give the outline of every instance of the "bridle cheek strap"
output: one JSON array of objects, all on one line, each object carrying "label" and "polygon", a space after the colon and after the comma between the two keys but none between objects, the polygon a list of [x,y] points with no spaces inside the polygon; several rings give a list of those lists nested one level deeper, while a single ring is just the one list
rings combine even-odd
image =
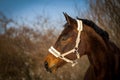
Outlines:
[{"label": "bridle cheek strap", "polygon": [[[76,39],[76,43],[75,47],[71,50],[62,54],[60,54],[62,53],[57,50],[52,46],[49,48],[49,52],[54,55],[54,56],[63,60],[67,62],[73,63],[72,64],[72,66],[74,66],[78,63],[77,62],[76,60],[80,58],[78,51],[78,47],[80,42],[80,38],[81,32],[83,29],[83,25],[81,20],[76,20],[77,22],[78,28],[77,26],[78,34]],[[75,53],[77,57],[77,59],[75,60],[71,60],[65,57],[67,55],[72,54],[70,53]]]}]

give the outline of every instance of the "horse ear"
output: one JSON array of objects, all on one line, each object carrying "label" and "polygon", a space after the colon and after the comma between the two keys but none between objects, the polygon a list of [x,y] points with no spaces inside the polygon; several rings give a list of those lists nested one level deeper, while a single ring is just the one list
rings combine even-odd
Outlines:
[{"label": "horse ear", "polygon": [[75,20],[76,19],[74,19],[67,14],[68,13],[63,13],[65,17],[68,24],[70,25],[74,24]]}]

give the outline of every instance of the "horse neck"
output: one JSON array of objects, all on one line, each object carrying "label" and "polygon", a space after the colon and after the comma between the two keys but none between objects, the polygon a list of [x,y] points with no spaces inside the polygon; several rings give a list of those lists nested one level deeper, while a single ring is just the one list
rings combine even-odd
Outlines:
[{"label": "horse neck", "polygon": [[[85,49],[85,53],[88,57],[90,64],[90,66],[92,66],[94,70],[95,75],[98,76],[98,75],[103,76],[105,77],[106,75],[113,76],[115,71],[118,75],[118,71],[120,75],[120,68],[119,70],[120,62],[119,64],[120,58],[120,49],[113,43],[107,39],[106,40],[104,39],[92,29],[89,28],[91,27],[86,28],[88,27],[84,27],[84,31],[86,35],[84,35],[85,37],[83,41],[85,44],[83,45],[87,47],[83,47],[82,49]],[[81,38],[81,42],[82,44],[82,39],[84,38]],[[83,46],[78,47],[80,48]],[[101,80],[103,80],[102,78]]]},{"label": "horse neck", "polygon": [[87,47],[86,52],[87,55],[91,65],[95,67],[95,69],[99,71],[101,68],[102,67],[106,65],[104,65],[107,61],[106,62],[107,55],[106,55],[108,52],[108,47],[105,40],[98,34],[92,29],[91,30],[89,26],[86,31],[86,35],[88,35],[86,39],[87,43]]},{"label": "horse neck", "polygon": [[[87,54],[90,60],[91,60],[91,62],[93,65],[96,65],[96,63],[99,63],[97,62],[98,61],[100,62],[101,61],[101,59],[106,59],[106,55],[109,52],[107,51],[108,50],[107,45],[103,44],[103,42],[100,42],[96,40],[91,43],[90,43],[89,50],[87,51]],[[99,65],[97,64],[97,65]]]}]

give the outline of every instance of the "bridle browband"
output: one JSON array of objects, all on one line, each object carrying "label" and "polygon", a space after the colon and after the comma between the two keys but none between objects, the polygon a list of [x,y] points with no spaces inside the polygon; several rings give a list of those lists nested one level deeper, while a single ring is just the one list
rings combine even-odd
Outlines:
[{"label": "bridle browband", "polygon": [[[76,40],[76,44],[74,48],[70,50],[69,51],[62,54],[60,54],[62,53],[57,50],[52,46],[49,48],[49,52],[54,55],[54,56],[63,60],[67,62],[73,63],[72,64],[72,66],[74,66],[78,63],[77,62],[76,60],[80,58],[80,56],[78,52],[78,47],[80,42],[80,38],[81,32],[83,29],[83,25],[81,20],[76,20],[77,22],[78,28],[77,26],[78,34]],[[71,60],[65,57],[67,55],[72,54],[70,53],[75,53],[77,57],[77,59],[73,60]]]}]

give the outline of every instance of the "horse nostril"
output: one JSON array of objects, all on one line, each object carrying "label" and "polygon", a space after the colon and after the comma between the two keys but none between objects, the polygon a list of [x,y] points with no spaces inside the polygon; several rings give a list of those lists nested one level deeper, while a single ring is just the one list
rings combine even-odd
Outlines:
[{"label": "horse nostril", "polygon": [[44,63],[45,68],[48,69],[48,62],[46,60]]},{"label": "horse nostril", "polygon": [[48,65],[48,62],[46,61],[45,60],[44,65],[47,71],[51,73],[52,72]]}]

